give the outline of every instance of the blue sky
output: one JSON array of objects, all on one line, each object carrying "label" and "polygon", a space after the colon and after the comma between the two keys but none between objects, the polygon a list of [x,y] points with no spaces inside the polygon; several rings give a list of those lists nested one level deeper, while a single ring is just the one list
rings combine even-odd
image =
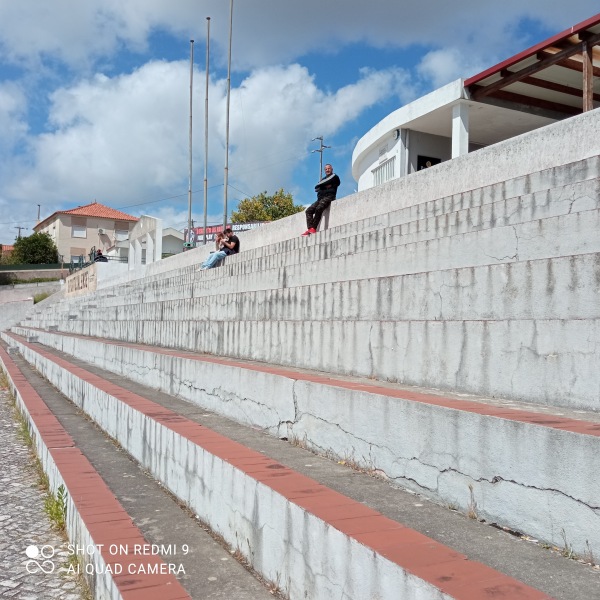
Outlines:
[{"label": "blue sky", "polygon": [[[229,2],[222,0],[52,0],[0,0],[0,243],[12,243],[20,225],[26,236],[35,223],[39,203],[42,219],[57,210],[72,208],[95,200],[137,216],[144,214],[161,217],[164,225],[183,229],[187,220],[188,159],[189,39],[195,38],[193,216],[198,223],[203,221],[205,43],[206,17],[211,16],[211,48],[209,118],[209,224],[222,221],[226,68]],[[312,202],[320,163],[313,138],[321,134],[332,148],[324,153],[343,181],[339,196],[350,194],[357,187],[351,175],[351,153],[358,139],[382,118],[405,103],[459,77],[467,77],[597,13],[597,2],[578,0],[554,6],[540,0],[491,2],[433,0],[429,5],[388,0],[305,0],[296,3],[277,0],[235,0],[229,178],[229,208],[246,196],[285,187],[301,205]]]}]

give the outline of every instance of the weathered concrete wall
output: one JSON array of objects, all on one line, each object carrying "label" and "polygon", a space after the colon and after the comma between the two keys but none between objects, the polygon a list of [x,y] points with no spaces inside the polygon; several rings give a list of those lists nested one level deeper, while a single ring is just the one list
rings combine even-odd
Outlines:
[{"label": "weathered concrete wall", "polygon": [[452,600],[449,596],[430,583],[412,574],[313,514],[248,474],[183,436],[24,346],[20,346],[21,352],[41,373],[87,414],[169,490],[231,545],[238,548],[252,566],[268,580],[276,581],[285,594],[292,599],[329,600],[343,588],[345,598],[359,600],[372,597],[392,600],[398,597]]},{"label": "weathered concrete wall", "polygon": [[65,284],[65,296],[69,297],[86,296],[99,289],[112,286],[114,281],[118,278],[120,274],[127,273],[128,267],[127,263],[110,262],[100,262],[94,263],[83,269],[76,271],[67,278]]},{"label": "weathered concrete wall", "polygon": [[[320,453],[331,453],[377,470],[397,483],[467,512],[475,501],[480,517],[524,532],[557,545],[564,545],[563,532],[577,553],[586,553],[588,540],[595,553],[600,550],[600,510],[596,504],[600,493],[600,481],[595,475],[595,457],[600,450],[600,438],[525,422],[487,416],[482,414],[351,389],[270,373],[103,343],[36,331],[41,343],[76,356],[87,356],[93,364],[250,425],[262,428],[277,436],[301,440]],[[142,425],[133,426],[113,408],[95,409],[94,392],[78,392],[74,398],[85,398],[84,409],[101,422],[114,421],[109,434],[118,431],[130,437],[135,457],[142,457]],[[3,335],[6,341],[19,347],[26,357],[56,385],[71,376],[26,347]],[[158,468],[162,460],[151,458],[151,464]],[[177,475],[164,475],[174,483]],[[74,395],[67,385],[65,393]]]},{"label": "weathered concrete wall", "polygon": [[14,285],[0,286],[0,305],[9,302],[14,302],[31,298],[37,294],[48,293],[52,294],[60,290],[62,284],[58,281],[56,282],[49,282],[27,283]]},{"label": "weathered concrete wall", "polygon": [[0,304],[0,331],[7,330],[14,325],[24,319],[31,310],[34,305],[33,302],[33,298],[28,298],[23,300],[8,302]]}]

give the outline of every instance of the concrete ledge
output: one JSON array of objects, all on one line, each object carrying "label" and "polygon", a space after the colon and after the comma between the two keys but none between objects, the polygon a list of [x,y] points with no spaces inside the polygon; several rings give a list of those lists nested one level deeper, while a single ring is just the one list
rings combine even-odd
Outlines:
[{"label": "concrete ledge", "polygon": [[[596,504],[600,493],[600,482],[595,476],[595,458],[600,450],[600,423],[517,410],[510,406],[497,406],[379,386],[371,382],[338,379],[318,374],[186,354],[156,348],[146,349],[41,333],[42,342],[74,356],[87,356],[95,365],[245,423],[265,429],[273,434],[299,440],[320,453],[331,453],[376,470],[397,483],[467,512],[475,505],[480,517],[524,532],[558,546],[564,544],[563,533],[576,552],[584,554],[590,544],[596,554],[600,549],[600,509]],[[61,378],[59,367],[40,356],[43,351],[3,335],[7,341],[19,346],[30,362],[54,382]],[[273,392],[265,396],[265,388]]]},{"label": "concrete ledge", "polygon": [[443,546],[316,482],[264,456],[184,418],[150,401],[42,351],[34,353],[26,346],[21,345],[23,351],[45,376],[87,413],[176,495],[194,510],[231,544],[238,547],[256,569],[269,579],[279,582],[280,589],[292,599],[329,599],[343,593],[346,598],[406,598],[442,600],[486,597],[501,588],[503,593],[527,599],[543,599],[546,595]]},{"label": "concrete ledge", "polygon": [[[72,440],[30,384],[25,379],[6,351],[0,346],[0,363],[7,376],[11,391],[16,400],[18,408],[26,420],[34,443],[36,453],[49,480],[50,492],[55,495],[62,484],[67,493],[67,514],[66,531],[72,544],[80,547],[93,548],[93,552],[78,553],[84,564],[82,571],[96,600],[137,600],[142,589],[144,600],[185,600],[190,598],[173,575],[138,574],[139,556],[134,555],[133,544],[147,544],[142,535],[86,458],[74,445]],[[158,556],[143,556],[144,564],[155,566],[158,572],[167,565]],[[112,543],[119,550],[109,551]],[[127,551],[123,552],[123,546],[127,546]]]},{"label": "concrete ledge", "polygon": [[[600,355],[596,350],[600,341],[600,319],[546,320],[524,320],[428,321],[219,321],[71,321],[63,323],[62,332],[109,339],[132,344],[142,344],[219,355],[235,359],[251,360],[336,374],[373,378],[389,382],[524,401],[546,406],[559,406],[599,411]],[[27,330],[16,327],[12,330],[26,336]],[[40,331],[34,333],[44,339]]]},{"label": "concrete ledge", "polygon": [[[135,300],[137,295],[123,295],[118,301],[99,298],[96,306],[78,306],[79,320],[134,321],[182,320],[207,321],[235,321],[242,316],[249,321],[392,320],[397,321],[424,320],[450,320],[581,319],[600,318],[600,282],[596,276],[600,269],[600,253],[573,256],[385,277],[327,283],[280,289],[231,291],[215,300],[206,286],[183,283],[177,287],[178,298],[162,300],[163,292],[173,296],[175,282],[170,281],[159,289],[146,291],[143,303]],[[29,326],[41,328],[58,328],[75,306],[55,306],[54,311],[33,315]]]}]

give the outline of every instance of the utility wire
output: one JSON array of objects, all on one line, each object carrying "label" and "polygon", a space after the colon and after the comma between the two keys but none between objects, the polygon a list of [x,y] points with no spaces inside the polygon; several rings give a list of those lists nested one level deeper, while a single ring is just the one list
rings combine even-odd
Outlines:
[{"label": "utility wire", "polygon": [[[155,200],[147,201],[134,204],[117,207],[118,209],[129,208],[137,206],[142,206],[147,204],[151,204],[155,203],[162,202],[178,198],[185,196],[187,196],[188,192],[180,194]],[[207,189],[217,188],[223,186],[222,182],[221,184],[215,184]],[[193,193],[197,193],[202,190],[194,190]]]}]

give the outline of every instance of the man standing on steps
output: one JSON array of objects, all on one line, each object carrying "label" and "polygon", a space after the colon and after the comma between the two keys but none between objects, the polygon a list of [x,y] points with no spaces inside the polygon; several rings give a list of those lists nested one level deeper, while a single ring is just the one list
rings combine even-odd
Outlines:
[{"label": "man standing on steps", "polygon": [[337,189],[341,183],[339,177],[333,172],[333,168],[331,164],[326,164],[324,169],[325,171],[325,177],[314,187],[317,194],[317,201],[306,209],[307,230],[301,236],[308,236],[315,233],[319,224],[323,213],[330,205],[332,201],[336,199]]}]

